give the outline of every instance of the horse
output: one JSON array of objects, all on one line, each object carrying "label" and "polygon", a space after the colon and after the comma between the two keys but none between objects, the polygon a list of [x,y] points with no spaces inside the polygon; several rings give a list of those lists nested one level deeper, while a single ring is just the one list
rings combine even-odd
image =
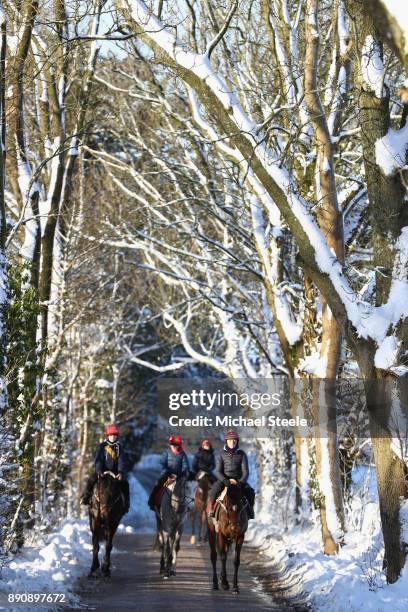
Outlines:
[{"label": "horse", "polygon": [[207,530],[206,509],[209,490],[216,480],[215,477],[210,474],[200,471],[197,476],[197,481],[198,485],[195,492],[194,501],[194,508],[192,512],[192,534],[190,540],[190,544],[196,544],[196,539],[195,530],[197,516],[199,521],[198,541],[202,541],[207,539]]},{"label": "horse", "polygon": [[93,559],[91,568],[89,574],[89,578],[100,567],[98,554],[99,556],[100,541],[105,538],[105,554],[102,566],[102,574],[107,577],[110,576],[110,556],[112,548],[114,536],[121,519],[124,514],[124,503],[121,484],[116,475],[110,471],[106,471],[102,476],[99,476],[93,490],[89,511],[90,528],[92,533],[93,553]]},{"label": "horse", "polygon": [[169,477],[164,485],[164,491],[160,503],[160,505],[156,511],[157,537],[161,553],[160,566],[160,573],[165,579],[176,574],[177,554],[180,548],[180,541],[183,530],[183,526],[187,511],[186,498],[187,476],[176,477],[173,475]]},{"label": "horse", "polygon": [[221,588],[225,590],[229,590],[229,584],[227,578],[226,565],[229,548],[233,541],[235,544],[235,550],[233,588],[234,593],[239,593],[238,582],[238,570],[240,563],[240,555],[245,536],[248,526],[248,517],[247,512],[248,502],[240,485],[229,484],[224,499],[220,502],[220,508],[216,526],[213,519],[208,519],[208,528],[209,542],[211,553],[211,559],[213,570],[213,589],[218,591],[217,562],[217,549],[221,559],[222,564],[221,577]]}]

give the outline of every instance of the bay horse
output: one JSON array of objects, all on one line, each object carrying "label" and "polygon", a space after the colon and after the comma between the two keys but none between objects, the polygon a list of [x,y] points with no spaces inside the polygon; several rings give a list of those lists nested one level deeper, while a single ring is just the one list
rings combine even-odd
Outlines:
[{"label": "bay horse", "polygon": [[207,520],[206,509],[209,490],[214,483],[216,478],[210,474],[200,471],[197,476],[197,486],[194,497],[194,508],[192,512],[192,533],[190,541],[191,545],[196,543],[196,521],[198,517],[198,541],[204,541],[207,537]]},{"label": "bay horse", "polygon": [[110,558],[113,542],[113,538],[125,510],[121,484],[117,476],[112,471],[108,471],[99,476],[95,484],[89,508],[89,512],[90,528],[92,533],[93,553],[93,559],[91,568],[89,574],[89,578],[100,567],[99,560],[100,541],[105,540],[105,554],[102,566],[102,574],[105,576],[110,576]]},{"label": "bay horse", "polygon": [[217,522],[217,529],[214,523],[213,519],[208,519],[208,527],[209,543],[211,551],[211,559],[213,570],[213,589],[218,591],[217,562],[217,551],[220,556],[222,565],[221,576],[221,588],[225,590],[229,590],[229,584],[227,578],[226,566],[228,553],[231,543],[235,543],[234,573],[233,582],[233,592],[238,594],[238,571],[240,563],[240,555],[245,536],[248,526],[248,517],[247,512],[248,502],[240,485],[229,484],[225,496],[221,502]]},{"label": "bay horse", "polygon": [[160,566],[160,573],[165,579],[176,574],[177,554],[180,548],[180,542],[183,531],[183,527],[187,510],[186,497],[187,477],[183,476],[178,477],[170,476],[164,485],[164,491],[160,501],[160,504],[156,511],[157,537],[161,553]]}]

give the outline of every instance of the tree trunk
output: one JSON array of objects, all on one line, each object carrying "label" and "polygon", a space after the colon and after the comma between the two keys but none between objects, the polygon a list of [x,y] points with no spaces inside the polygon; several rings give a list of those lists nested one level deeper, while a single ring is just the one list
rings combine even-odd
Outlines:
[{"label": "tree trunk", "polygon": [[398,440],[401,435],[402,428],[403,447],[406,447],[406,431],[407,415],[401,412],[401,394],[408,381],[390,375],[385,377],[379,372],[376,380],[366,382],[366,393],[370,427],[376,470],[381,519],[385,550],[384,559],[384,568],[386,572],[387,582],[392,583],[398,579],[404,566],[406,553],[405,549],[407,543],[402,541],[400,513],[401,502],[408,497],[406,457],[398,455],[395,451],[398,447]]}]

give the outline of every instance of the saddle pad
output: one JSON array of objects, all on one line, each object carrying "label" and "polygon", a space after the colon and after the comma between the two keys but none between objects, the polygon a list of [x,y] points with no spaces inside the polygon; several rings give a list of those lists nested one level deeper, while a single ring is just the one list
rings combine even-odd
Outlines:
[{"label": "saddle pad", "polygon": [[153,501],[154,501],[154,506],[159,507],[160,507],[162,498],[164,494],[166,488],[164,484],[163,486],[159,488],[157,492],[155,493]]}]

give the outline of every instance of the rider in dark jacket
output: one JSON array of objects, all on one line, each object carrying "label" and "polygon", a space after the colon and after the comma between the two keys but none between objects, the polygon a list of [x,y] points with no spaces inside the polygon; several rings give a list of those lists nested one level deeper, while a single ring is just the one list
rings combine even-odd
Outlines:
[{"label": "rider in dark jacket", "polygon": [[85,490],[82,496],[81,502],[86,505],[90,503],[94,486],[97,480],[104,472],[109,471],[116,475],[121,482],[122,490],[125,500],[125,514],[129,511],[130,496],[129,493],[129,483],[125,477],[126,467],[125,457],[118,439],[119,431],[115,424],[106,427],[105,431],[106,439],[98,446],[95,457],[95,472],[89,478],[86,484]]},{"label": "rider in dark jacket", "polygon": [[217,480],[210,490],[209,495],[210,505],[208,514],[209,518],[213,518],[213,507],[216,499],[223,489],[230,484],[236,484],[240,483],[242,487],[249,504],[249,518],[254,518],[254,511],[253,509],[255,497],[255,492],[247,482],[249,474],[248,461],[246,453],[239,448],[239,438],[235,431],[229,431],[225,437],[225,446],[218,456],[215,473]]},{"label": "rider in dark jacket", "polygon": [[194,456],[192,464],[192,472],[195,477],[201,473],[199,472],[203,472],[213,479],[213,471],[215,468],[215,456],[214,451],[209,440],[203,440],[197,452]]},{"label": "rider in dark jacket", "polygon": [[154,511],[155,509],[155,498],[156,494],[166,481],[169,476],[173,474],[178,477],[183,476],[188,476],[190,471],[188,458],[182,446],[183,442],[181,436],[173,435],[169,439],[169,449],[164,452],[160,460],[162,472],[159,478],[155,484],[149,498],[148,503],[150,509]]}]

